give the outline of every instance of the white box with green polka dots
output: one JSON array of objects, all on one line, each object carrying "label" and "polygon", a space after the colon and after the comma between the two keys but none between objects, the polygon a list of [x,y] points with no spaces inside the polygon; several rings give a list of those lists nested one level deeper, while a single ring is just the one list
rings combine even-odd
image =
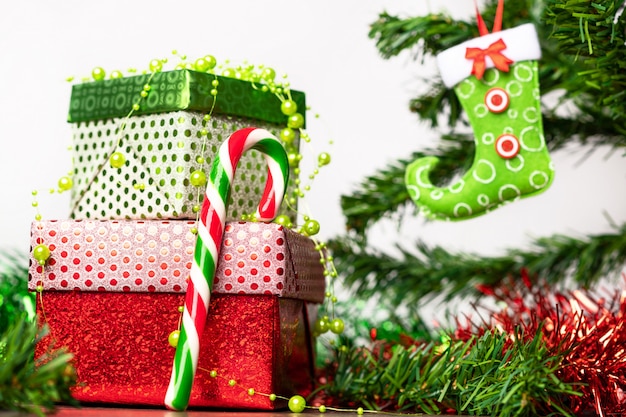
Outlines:
[{"label": "white box with green polka dots", "polygon": [[[247,127],[265,128],[277,137],[286,126],[287,116],[281,113],[281,100],[274,94],[263,91],[250,82],[187,70],[166,72],[73,85],[69,118],[72,128],[73,185],[70,205],[71,217],[77,219],[195,219],[197,210],[201,205],[205,187],[194,185],[190,180],[191,174],[199,170],[208,175],[213,160],[220,146],[234,131]],[[262,154],[251,149],[243,155],[237,168],[227,209],[227,221],[240,220],[244,215],[253,213],[262,195],[267,177],[267,167]],[[290,95],[300,108],[305,108],[305,95],[293,90]],[[294,197],[296,177],[292,169],[286,196]],[[147,84],[150,90],[136,111],[130,111]],[[113,153],[121,153],[123,162],[114,167],[110,160]],[[288,209],[286,201],[281,211],[294,221],[294,210]],[[217,96],[208,93],[218,79]],[[293,146],[297,149],[297,137]],[[295,209],[293,197],[290,203]]]}]

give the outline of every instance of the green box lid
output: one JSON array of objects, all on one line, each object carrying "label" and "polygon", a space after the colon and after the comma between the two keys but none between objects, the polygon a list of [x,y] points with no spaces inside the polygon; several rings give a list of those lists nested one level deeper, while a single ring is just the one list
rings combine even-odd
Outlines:
[{"label": "green box lid", "polygon": [[[148,96],[141,101],[140,109],[134,112],[135,115],[158,113],[180,110],[188,110],[208,113],[213,105],[213,97],[210,93],[214,79],[219,81],[217,88],[218,92],[213,113],[251,118],[266,122],[282,125],[286,124],[287,117],[280,110],[281,100],[272,93],[262,91],[260,86],[247,81],[184,69],[155,73],[149,83],[150,89]],[[144,86],[150,79],[150,73],[134,76],[72,85],[68,122],[76,122],[125,117],[139,99]],[[291,90],[291,98],[296,103],[300,113],[304,116],[306,107],[305,96],[303,92]]]}]

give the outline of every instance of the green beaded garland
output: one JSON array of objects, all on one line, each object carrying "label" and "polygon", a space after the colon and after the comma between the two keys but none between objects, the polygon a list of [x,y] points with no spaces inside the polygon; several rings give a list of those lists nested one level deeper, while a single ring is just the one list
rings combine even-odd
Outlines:
[{"label": "green beaded garland", "polygon": [[194,63],[194,69],[197,71],[201,72],[205,72],[209,70],[210,69],[209,64],[209,63],[206,59],[202,58],[198,58]]},{"label": "green beaded garland", "polygon": [[207,63],[208,67],[208,69],[212,69],[217,65],[217,61],[215,57],[211,55],[206,55],[205,57],[204,55],[204,59]]},{"label": "green beaded garland", "polygon": [[275,80],[276,74],[274,69],[269,67],[265,67],[260,77],[266,81],[271,82]]},{"label": "green beaded garland", "polygon": [[288,117],[287,125],[288,127],[293,129],[297,129],[301,128],[304,124],[304,118],[300,113],[296,113]]},{"label": "green beaded garland", "polygon": [[95,81],[101,81],[105,79],[106,74],[105,70],[101,67],[95,67],[92,71],[92,76]]},{"label": "green beaded garland", "polygon": [[315,331],[319,334],[323,334],[327,332],[329,329],[329,325],[328,321],[324,318],[319,318],[315,323],[314,327]]},{"label": "green beaded garland", "polygon": [[331,161],[331,157],[329,153],[323,152],[318,156],[318,164],[320,167],[323,166],[328,165]]},{"label": "green beaded garland", "polygon": [[303,232],[308,236],[313,236],[320,232],[320,225],[318,221],[312,219],[308,219],[305,223],[303,227]]},{"label": "green beaded garland", "polygon": [[61,191],[66,191],[71,189],[73,184],[72,180],[71,178],[67,176],[62,176],[58,181],[58,186]]},{"label": "green beaded garland", "polygon": [[281,103],[281,112],[285,115],[290,116],[297,112],[297,104],[292,100],[286,100]]},{"label": "green beaded garland", "polygon": [[302,155],[296,152],[290,152],[288,155],[288,162],[291,167],[297,167],[302,158]]},{"label": "green beaded garland", "polygon": [[110,156],[109,160],[110,164],[113,168],[119,168],[123,167],[126,161],[125,156],[120,152],[115,152]]},{"label": "green beaded garland", "polygon": [[282,214],[275,217],[274,222],[288,228],[291,228],[292,224],[291,220],[290,220],[289,216],[285,215],[286,214]]},{"label": "green beaded garland", "polygon": [[171,346],[175,348],[177,347],[180,336],[180,332],[179,330],[175,330],[171,332],[168,337],[168,342],[170,345]]},{"label": "green beaded garland", "polygon": [[154,59],[150,61],[149,67],[151,72],[159,72],[161,71],[163,67],[163,63],[161,60],[157,59]]},{"label": "green beaded garland", "polygon": [[44,263],[49,259],[50,255],[51,254],[49,249],[48,246],[44,245],[45,244],[41,244],[34,247],[33,251],[33,255],[34,259],[38,261],[40,264]]},{"label": "green beaded garland", "polygon": [[286,144],[289,145],[293,144],[295,140],[296,136],[296,132],[292,129],[288,127],[283,129],[282,129],[279,135],[281,140]]},{"label": "green beaded garland", "polygon": [[190,177],[190,181],[191,185],[198,187],[200,187],[206,185],[207,180],[206,178],[206,174],[201,170],[196,170],[191,173]]},{"label": "green beaded garland", "polygon": [[344,330],[344,321],[338,318],[335,318],[335,319],[331,321],[329,327],[332,333],[339,334],[341,334]]},{"label": "green beaded garland", "polygon": [[289,399],[288,403],[288,407],[291,412],[295,413],[299,413],[303,412],[306,407],[306,401],[303,396],[298,395],[294,395]]}]

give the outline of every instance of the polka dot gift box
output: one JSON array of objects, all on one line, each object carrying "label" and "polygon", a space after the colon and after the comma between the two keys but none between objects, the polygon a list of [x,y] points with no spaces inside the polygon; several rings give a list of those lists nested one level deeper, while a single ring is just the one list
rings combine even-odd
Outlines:
[{"label": "polka dot gift box", "polygon": [[[42,355],[50,343],[66,347],[74,354],[79,383],[73,388],[73,394],[79,401],[88,402],[162,406],[170,375],[175,349],[170,344],[174,331],[178,329],[196,238],[192,231],[195,221],[65,220],[33,222],[31,246],[45,245],[51,253],[43,266],[33,258],[29,269],[29,288],[37,293],[38,317],[49,325],[52,335],[37,345],[36,356]],[[316,304],[323,301],[325,293],[323,269],[311,240],[278,224],[233,222],[227,223],[214,282],[206,328],[200,342],[201,350],[189,406],[231,408],[270,409],[285,405],[261,395],[250,396],[243,387],[252,387],[259,392],[302,393],[311,389],[313,358],[310,322],[315,316]],[[229,378],[211,377],[211,370]],[[237,380],[237,387],[229,386],[229,379]]]},{"label": "polka dot gift box", "polygon": [[[208,171],[220,145],[235,131],[250,126],[263,128],[282,138],[288,148],[296,155],[299,144],[299,128],[304,127],[305,95],[292,89],[282,98],[254,82],[187,69],[182,69],[77,84],[73,85],[68,119],[72,124],[73,136],[72,153],[73,165],[71,207],[71,217],[77,219],[193,219],[202,202],[202,193]],[[239,220],[244,215],[253,212],[262,194],[266,179],[266,169],[261,153],[252,151],[245,154],[237,169],[237,185],[232,189],[227,214],[229,220]],[[293,166],[286,195],[294,209],[297,200],[295,195],[297,175]],[[285,201],[282,213],[293,217],[294,210],[287,210]]]}]

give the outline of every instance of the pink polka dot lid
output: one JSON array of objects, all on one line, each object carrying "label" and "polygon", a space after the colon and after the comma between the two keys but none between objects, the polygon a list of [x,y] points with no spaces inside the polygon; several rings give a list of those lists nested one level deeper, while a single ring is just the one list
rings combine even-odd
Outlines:
[{"label": "pink polka dot lid", "polygon": [[[151,292],[184,293],[193,257],[196,237],[191,231],[196,222],[181,220],[160,221],[156,220],[134,221],[63,220],[33,222],[31,233],[31,245],[46,244],[52,253],[44,268],[31,258],[29,273],[29,288],[34,291],[39,284],[45,290],[66,290],[118,292]],[[224,294],[262,294],[303,299],[308,301],[323,302],[325,292],[322,266],[311,240],[278,224],[234,222],[227,224],[212,292]]]}]

